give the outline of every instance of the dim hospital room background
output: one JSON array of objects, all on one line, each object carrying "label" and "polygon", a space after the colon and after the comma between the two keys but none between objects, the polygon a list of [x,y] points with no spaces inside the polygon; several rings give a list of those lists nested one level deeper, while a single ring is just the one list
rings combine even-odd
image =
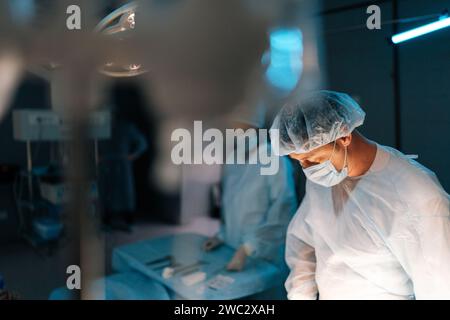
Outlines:
[{"label": "dim hospital room background", "polygon": [[[219,1],[203,0],[149,1],[136,7],[136,25],[140,24],[139,11],[149,10],[149,45],[138,49],[133,58],[149,69],[144,73],[129,77],[117,77],[105,72],[93,79],[102,85],[75,86],[58,78],[58,71],[42,67],[42,56],[36,59],[30,57],[0,119],[0,275],[8,289],[24,299],[47,299],[67,283],[67,266],[79,261],[80,251],[91,258],[97,249],[102,253],[95,266],[85,263],[93,273],[99,271],[105,277],[117,275],[116,265],[124,264],[125,256],[113,252],[116,248],[166,236],[192,234],[213,237],[218,231],[221,223],[220,210],[213,190],[221,181],[220,165],[175,165],[170,157],[174,143],[170,140],[173,129],[190,127],[195,119],[211,125],[224,126],[226,117],[243,101],[263,101],[266,109],[262,127],[269,129],[277,110],[287,101],[315,89],[327,89],[349,93],[362,107],[368,116],[360,132],[379,143],[397,148],[406,154],[417,155],[420,162],[435,172],[446,192],[450,191],[450,62],[450,28],[396,45],[389,40],[393,34],[437,20],[450,6],[449,0],[415,1],[397,0],[373,1],[381,10],[381,30],[368,30],[366,26],[368,2],[356,0],[299,1],[295,0],[269,1],[264,6],[250,0]],[[59,164],[74,156],[59,138],[45,139],[38,130],[28,141],[25,123],[30,116],[39,125],[40,118],[64,109],[67,87],[84,96],[86,87],[103,97],[98,105],[98,138],[86,141],[86,161],[94,165],[86,170],[95,173],[88,193],[112,214],[95,218],[101,239],[90,246],[81,244],[83,239],[70,237],[71,219],[58,219],[56,234],[48,238],[24,228],[24,224],[38,228],[37,224],[48,222],[40,212],[60,217],[65,215],[67,202],[51,186],[62,184],[64,175]],[[56,9],[47,1],[23,1],[23,6],[13,4],[3,0],[2,21],[9,14],[27,30],[26,24],[42,26],[36,19],[46,17]],[[93,25],[115,10],[127,5],[128,1],[99,0]],[[304,195],[305,179],[299,164],[289,159],[293,169],[297,207]],[[101,130],[119,122],[123,131],[106,134]],[[133,271],[133,281],[140,281],[145,275]],[[30,191],[37,204],[23,200]],[[120,146],[128,149],[125,159]],[[122,204],[132,197],[132,205]],[[27,47],[18,41],[17,48]],[[134,291],[132,298],[141,298]],[[132,272],[124,266],[123,273]]]}]

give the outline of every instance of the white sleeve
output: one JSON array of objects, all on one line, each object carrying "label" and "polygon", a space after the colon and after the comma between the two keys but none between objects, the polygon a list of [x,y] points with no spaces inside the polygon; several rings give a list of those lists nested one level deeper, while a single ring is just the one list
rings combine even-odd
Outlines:
[{"label": "white sleeve", "polygon": [[403,241],[396,244],[396,254],[405,270],[408,274],[413,284],[416,299],[450,299],[450,224],[449,201],[448,195],[444,195],[427,201],[416,208],[412,208],[410,215],[409,224],[403,228],[406,236]]},{"label": "white sleeve", "polygon": [[293,300],[316,300],[318,292],[317,284],[315,280],[316,260],[312,234],[310,229],[303,218],[309,209],[309,204],[306,196],[303,202],[289,226],[287,235],[286,246],[286,262],[290,269],[290,274],[286,281],[285,285],[288,295],[288,299]]},{"label": "white sleeve", "polygon": [[279,253],[285,244],[286,232],[287,227],[297,208],[297,202],[294,183],[290,165],[286,158],[280,158],[280,167],[277,175],[266,176],[265,183],[259,186],[261,193],[268,194],[269,202],[265,212],[260,213],[265,215],[261,223],[255,227],[253,231],[243,235],[243,242],[249,254],[275,261],[275,257],[283,257]]},{"label": "white sleeve", "polygon": [[225,226],[223,222],[221,222],[219,228],[218,232],[214,235],[217,238],[223,242],[225,242]]}]

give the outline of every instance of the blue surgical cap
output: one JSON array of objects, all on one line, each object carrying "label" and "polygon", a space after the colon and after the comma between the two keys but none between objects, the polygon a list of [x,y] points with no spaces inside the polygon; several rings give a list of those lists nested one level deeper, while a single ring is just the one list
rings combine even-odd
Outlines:
[{"label": "blue surgical cap", "polygon": [[[351,98],[348,94],[324,90],[308,93],[303,98],[296,102],[285,105],[277,115],[271,128],[272,146],[275,153],[281,156],[293,153],[306,153],[348,135],[357,127],[363,124],[365,117],[365,113],[354,99]],[[278,145],[274,143],[274,139],[273,130],[279,130]]]}]

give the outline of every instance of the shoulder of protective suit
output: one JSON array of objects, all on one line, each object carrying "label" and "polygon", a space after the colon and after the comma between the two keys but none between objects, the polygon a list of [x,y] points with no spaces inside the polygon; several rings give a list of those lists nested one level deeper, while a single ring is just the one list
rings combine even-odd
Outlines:
[{"label": "shoulder of protective suit", "polygon": [[392,183],[394,184],[399,196],[406,198],[408,202],[426,202],[432,199],[448,199],[448,195],[441,185],[435,173],[418,162],[408,157],[396,149],[389,147],[382,147],[384,151],[389,154],[389,160],[386,167],[387,175]]}]

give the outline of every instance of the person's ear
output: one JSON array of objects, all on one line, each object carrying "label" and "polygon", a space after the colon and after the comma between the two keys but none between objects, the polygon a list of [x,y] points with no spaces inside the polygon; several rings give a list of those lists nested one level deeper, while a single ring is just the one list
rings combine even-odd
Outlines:
[{"label": "person's ear", "polygon": [[337,143],[342,147],[348,147],[350,144],[352,140],[352,133],[349,134],[349,135],[342,137],[338,139],[337,138]]}]

